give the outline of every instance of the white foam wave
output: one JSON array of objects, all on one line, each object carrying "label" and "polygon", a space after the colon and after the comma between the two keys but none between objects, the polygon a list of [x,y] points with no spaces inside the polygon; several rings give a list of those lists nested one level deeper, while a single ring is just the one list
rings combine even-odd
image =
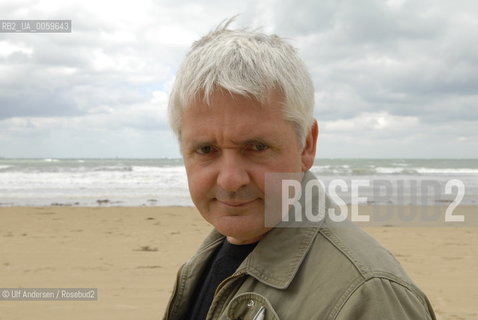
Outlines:
[{"label": "white foam wave", "polygon": [[137,173],[146,172],[167,173],[185,173],[186,171],[184,167],[185,166],[180,166],[162,167],[142,166],[133,166],[132,169],[133,172],[139,172]]},{"label": "white foam wave", "polygon": [[427,168],[421,167],[423,168],[415,168],[416,171],[421,174],[454,174],[465,175],[467,174],[478,175],[478,169],[466,168]]},{"label": "white foam wave", "polygon": [[374,169],[375,172],[379,174],[412,174],[417,173],[416,170],[415,170],[411,168],[406,168],[386,167],[378,167]]}]

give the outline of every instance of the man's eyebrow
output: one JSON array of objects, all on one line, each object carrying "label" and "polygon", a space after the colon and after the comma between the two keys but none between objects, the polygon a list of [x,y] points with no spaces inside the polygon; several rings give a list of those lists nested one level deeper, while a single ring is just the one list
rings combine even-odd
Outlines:
[{"label": "man's eyebrow", "polygon": [[259,136],[255,137],[254,137],[243,140],[236,140],[232,141],[235,145],[242,146],[246,145],[259,144],[272,144],[276,141],[275,140],[274,138],[266,138]]},{"label": "man's eyebrow", "polygon": [[201,147],[206,146],[215,145],[215,142],[211,140],[195,140],[187,142],[186,141],[185,146],[189,149],[197,149]]},{"label": "man's eyebrow", "polygon": [[239,145],[246,145],[258,143],[265,143],[266,141],[266,139],[258,137],[254,137],[256,138],[251,138],[246,140],[234,141],[232,142]]},{"label": "man's eyebrow", "polygon": [[[273,145],[279,142],[277,138],[271,137],[254,136],[249,138],[243,139],[237,139],[231,140],[231,144],[237,147],[250,145],[255,144],[260,144]],[[202,140],[200,139],[194,140],[192,139],[184,143],[184,147],[189,150],[195,150],[202,147],[207,146],[214,146],[218,145],[216,139],[206,139]]]}]

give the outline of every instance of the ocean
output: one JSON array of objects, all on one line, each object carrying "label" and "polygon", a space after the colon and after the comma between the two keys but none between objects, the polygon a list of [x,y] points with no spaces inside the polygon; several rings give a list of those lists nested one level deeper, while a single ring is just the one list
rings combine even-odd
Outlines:
[{"label": "ocean", "polygon": [[[0,206],[189,206],[193,205],[189,197],[186,174],[181,159],[14,159],[0,158]],[[360,203],[377,204],[417,204],[434,205],[451,203],[453,200],[459,204],[478,205],[478,159],[317,159],[311,171],[320,178],[327,190],[332,186],[331,182],[344,181],[346,188],[336,189],[337,195],[349,204],[352,198],[352,183],[360,185],[358,194]]]}]

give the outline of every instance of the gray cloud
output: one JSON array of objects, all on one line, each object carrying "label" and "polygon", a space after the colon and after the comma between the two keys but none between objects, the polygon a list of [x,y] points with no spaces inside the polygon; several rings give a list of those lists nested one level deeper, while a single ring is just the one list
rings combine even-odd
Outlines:
[{"label": "gray cloud", "polygon": [[[0,126],[2,130],[0,148],[13,154],[29,154],[26,150],[42,153],[42,142],[48,152],[61,148],[63,154],[97,154],[113,155],[124,139],[131,141],[131,156],[152,155],[147,145],[158,139],[157,156],[179,154],[171,135],[167,135],[166,108],[168,90],[179,62],[193,41],[216,26],[222,20],[241,13],[232,26],[258,26],[287,38],[298,50],[309,68],[316,87],[316,115],[322,125],[321,151],[330,156],[346,156],[332,144],[338,141],[347,147],[348,156],[359,156],[369,149],[363,144],[381,146],[383,156],[392,155],[385,145],[401,146],[394,149],[420,157],[427,141],[445,141],[448,148],[455,144],[478,150],[475,128],[478,114],[478,36],[474,31],[478,26],[478,4],[473,1],[404,1],[400,0],[316,1],[269,0],[234,2],[205,1],[139,0],[134,3],[100,1],[89,7],[76,0],[67,2],[22,0],[18,2],[4,2],[0,4],[3,19],[72,19],[74,31],[70,34],[0,34]],[[446,155],[446,149],[430,142],[436,155]],[[79,146],[77,152],[70,144]]]},{"label": "gray cloud", "polygon": [[319,97],[317,104],[318,114],[326,119],[352,118],[362,112],[385,110],[392,114],[404,116],[416,116],[423,122],[476,121],[478,116],[478,35],[470,31],[478,26],[478,5],[472,1],[447,2],[443,1],[390,1],[367,0],[356,2],[328,1],[308,1],[298,4],[292,1],[276,1],[274,6],[271,30],[291,39],[292,44],[297,47],[311,70]]}]

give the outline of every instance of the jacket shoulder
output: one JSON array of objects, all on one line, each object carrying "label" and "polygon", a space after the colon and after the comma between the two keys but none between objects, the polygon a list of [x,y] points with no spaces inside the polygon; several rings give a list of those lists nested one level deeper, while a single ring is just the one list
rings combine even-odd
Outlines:
[{"label": "jacket shoulder", "polygon": [[390,251],[385,248],[364,231],[354,224],[348,221],[340,222],[333,222],[328,218],[319,228],[319,235],[317,239],[319,247],[331,247],[331,255],[341,263],[351,264],[362,277],[367,278],[374,275],[389,275],[400,278],[405,281],[411,283],[411,280],[401,266],[399,262]]},{"label": "jacket shoulder", "polygon": [[[310,252],[309,262],[317,263],[321,258],[326,257],[328,261],[317,276],[323,279],[332,278],[336,286],[335,298],[328,313],[331,319],[348,319],[347,314],[358,316],[358,308],[363,311],[364,318],[352,317],[350,319],[372,319],[375,311],[378,315],[385,316],[388,309],[391,316],[399,314],[400,310],[404,312],[404,319],[435,319],[429,302],[425,295],[413,282],[393,255],[368,234],[357,226],[348,221],[338,223],[326,220],[319,228],[317,236]],[[324,261],[318,265],[324,265]]]}]

